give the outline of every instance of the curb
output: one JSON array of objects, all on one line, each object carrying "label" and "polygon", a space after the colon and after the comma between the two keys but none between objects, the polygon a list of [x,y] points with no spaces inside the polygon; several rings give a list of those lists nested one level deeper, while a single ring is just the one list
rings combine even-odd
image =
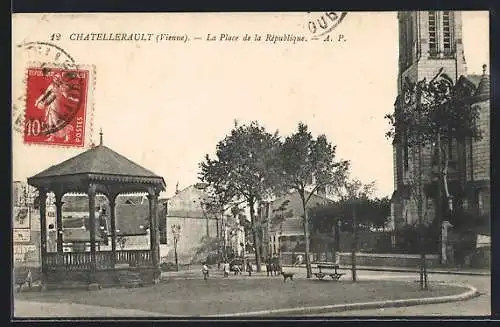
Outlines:
[{"label": "curb", "polygon": [[[454,275],[477,276],[491,276],[491,274],[490,273],[480,272],[471,272],[455,271],[457,272],[451,271],[444,271],[438,270],[440,271],[427,270],[427,274],[435,274]],[[419,273],[419,270],[403,269],[393,268],[395,269],[389,268],[357,268],[357,270],[370,271],[377,271],[398,272],[402,272]],[[351,269],[349,268],[343,267],[339,269]]]},{"label": "curb", "polygon": [[235,313],[231,314],[213,315],[207,317],[245,317],[269,315],[279,315],[283,316],[290,315],[307,315],[334,312],[356,310],[375,309],[395,307],[402,307],[429,304],[435,304],[468,300],[475,297],[479,296],[480,294],[476,288],[470,285],[462,284],[442,283],[449,286],[457,286],[469,288],[469,290],[463,293],[456,295],[452,295],[437,297],[419,298],[395,300],[377,301],[371,302],[344,304],[309,307],[282,309]]},{"label": "curb", "polygon": [[[477,276],[491,276],[491,273],[485,272],[476,272],[458,271],[436,270],[427,270],[427,274],[435,274],[454,275]],[[356,270],[365,271],[377,271],[396,272],[419,273],[419,270],[406,268],[392,268],[380,267],[382,268],[374,267],[361,267],[356,267]],[[340,266],[338,270],[351,270],[351,266]],[[294,267],[289,265],[285,265],[282,267]],[[305,268],[305,266],[298,266],[301,268]]]}]

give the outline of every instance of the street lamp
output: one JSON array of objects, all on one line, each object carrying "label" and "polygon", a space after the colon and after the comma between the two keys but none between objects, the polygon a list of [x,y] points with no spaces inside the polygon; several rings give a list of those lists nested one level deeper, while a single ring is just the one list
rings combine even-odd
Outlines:
[{"label": "street lamp", "polygon": [[339,263],[340,260],[337,260],[337,256],[339,255],[340,251],[340,235],[341,221],[339,217],[335,223],[333,227],[334,231],[334,236],[335,244],[334,248],[333,259],[335,262],[335,263]]},{"label": "street lamp", "polygon": [[357,281],[356,266],[356,259],[357,237],[357,229],[356,208],[356,204],[357,200],[355,198],[352,202],[353,207],[352,208],[352,215],[353,213],[352,222],[352,240],[351,259],[352,281],[355,282]]},{"label": "street lamp", "polygon": [[177,249],[177,244],[180,237],[181,230],[181,226],[178,224],[172,224],[171,227],[174,239],[174,252],[175,258],[176,270],[179,271],[179,267]]}]

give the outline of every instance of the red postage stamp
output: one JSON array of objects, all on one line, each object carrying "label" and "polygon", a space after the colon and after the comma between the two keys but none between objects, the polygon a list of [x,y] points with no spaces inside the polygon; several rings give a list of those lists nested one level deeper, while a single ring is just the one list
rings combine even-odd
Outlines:
[{"label": "red postage stamp", "polygon": [[70,67],[56,66],[49,67],[47,64],[36,66],[31,66],[27,69],[26,86],[26,97],[24,127],[24,142],[28,144],[40,144],[64,146],[81,147],[85,145],[88,122],[89,90],[91,93],[92,75],[92,69],[88,66],[74,66]]}]

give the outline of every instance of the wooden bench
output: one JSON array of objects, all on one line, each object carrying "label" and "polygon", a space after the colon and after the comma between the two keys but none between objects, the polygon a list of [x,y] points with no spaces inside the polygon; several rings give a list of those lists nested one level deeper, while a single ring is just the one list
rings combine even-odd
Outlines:
[{"label": "wooden bench", "polygon": [[[323,277],[329,276],[334,280],[339,280],[345,273],[338,273],[339,265],[335,264],[318,264],[317,267],[320,270],[314,274],[317,278],[321,280],[325,278]],[[323,272],[322,269],[333,270],[333,272]]]}]

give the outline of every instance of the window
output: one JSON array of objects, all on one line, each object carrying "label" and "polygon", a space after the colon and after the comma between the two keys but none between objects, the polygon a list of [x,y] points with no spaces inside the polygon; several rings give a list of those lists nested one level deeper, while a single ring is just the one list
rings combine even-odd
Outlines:
[{"label": "window", "polygon": [[406,51],[407,47],[407,34],[406,36],[407,27],[406,29],[407,22],[405,19],[401,19],[400,22],[400,63],[401,65],[403,70],[406,69],[406,64],[408,55]]},{"label": "window", "polygon": [[403,70],[407,69],[409,66],[413,64],[413,44],[414,40],[413,33],[414,28],[413,27],[413,17],[411,14],[407,14],[402,17],[399,24],[400,42],[400,65]]},{"label": "window", "polygon": [[166,222],[167,218],[165,217],[160,217],[158,226],[160,238],[160,244],[167,244],[167,233]]},{"label": "window", "polygon": [[454,148],[454,144],[453,139],[449,139],[447,143],[448,143],[448,152],[449,160],[452,161],[456,159]]},{"label": "window", "polygon": [[450,16],[450,12],[448,11],[444,11],[443,14],[443,46],[445,55],[450,55],[452,51],[452,41]]},{"label": "window", "polygon": [[477,190],[476,197],[476,201],[478,212],[479,215],[483,215],[491,213],[490,212],[490,192],[486,190]]},{"label": "window", "polygon": [[438,50],[437,37],[437,15],[436,11],[429,11],[429,53],[432,57],[433,56],[437,55]]},{"label": "window", "polygon": [[404,136],[403,147],[403,159],[404,169],[406,172],[409,168],[409,148],[408,144],[406,140],[406,136]]},{"label": "window", "polygon": [[413,20],[411,15],[409,15],[407,20],[406,23],[406,50],[405,48],[406,56],[406,67],[409,67],[413,62],[413,41],[414,43],[413,34]]}]

